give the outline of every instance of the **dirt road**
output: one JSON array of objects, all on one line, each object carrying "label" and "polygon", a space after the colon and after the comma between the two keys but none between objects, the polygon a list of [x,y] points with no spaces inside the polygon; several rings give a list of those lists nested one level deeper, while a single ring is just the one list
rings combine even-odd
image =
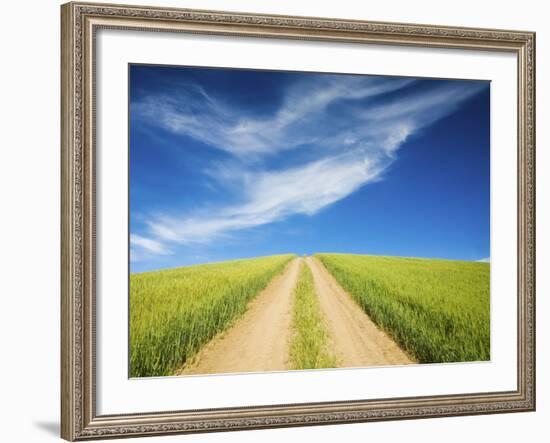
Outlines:
[{"label": "dirt road", "polygon": [[297,258],[288,264],[283,273],[275,278],[249,305],[247,312],[229,330],[215,338],[202,349],[191,365],[183,368],[180,374],[205,374],[239,372],[250,372],[283,370],[288,367],[292,312],[292,302],[293,290],[296,284],[302,258]]},{"label": "dirt road", "polygon": [[377,327],[364,312],[339,285],[334,278],[316,258],[308,257],[306,261],[312,271],[315,285],[319,298],[321,308],[325,316],[327,329],[334,346],[334,352],[338,359],[341,367],[349,367],[383,365],[410,364],[414,362],[405,352],[398,347],[396,343]]}]

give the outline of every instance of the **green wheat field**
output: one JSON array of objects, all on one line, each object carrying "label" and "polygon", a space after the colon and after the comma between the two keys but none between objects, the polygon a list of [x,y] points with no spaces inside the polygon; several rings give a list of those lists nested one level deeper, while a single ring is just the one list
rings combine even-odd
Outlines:
[{"label": "green wheat field", "polygon": [[[317,258],[371,320],[419,363],[486,361],[490,359],[490,267],[489,263],[343,254],[315,254]],[[290,254],[199,265],[130,275],[130,377],[137,377],[173,375],[181,366],[191,359],[216,335],[229,329],[246,312],[250,302],[295,259],[295,255]],[[331,349],[324,316],[320,309],[312,274],[308,266],[302,261],[292,295],[292,312],[289,369],[338,368],[338,359]]]},{"label": "green wheat field", "polygon": [[281,272],[286,264],[292,259],[294,255],[284,255],[192,266],[160,271],[132,274],[130,278],[130,377],[170,375],[179,366],[192,356],[217,333],[229,327],[237,317],[244,313],[248,302],[264,288],[272,278]]},{"label": "green wheat field", "polygon": [[447,362],[485,361],[490,359],[490,318],[489,263],[355,255],[343,254],[318,254],[319,258],[329,271],[371,318],[376,324],[386,331],[405,349],[417,358],[420,363]]}]

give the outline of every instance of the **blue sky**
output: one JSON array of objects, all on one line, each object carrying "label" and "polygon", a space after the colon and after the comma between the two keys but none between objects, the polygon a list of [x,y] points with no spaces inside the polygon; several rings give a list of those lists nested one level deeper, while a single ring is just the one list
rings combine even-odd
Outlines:
[{"label": "blue sky", "polygon": [[311,254],[317,252],[336,252],[478,260],[490,257],[490,83],[482,81],[448,80],[376,76],[130,65],[130,254],[131,272],[282,253]]}]

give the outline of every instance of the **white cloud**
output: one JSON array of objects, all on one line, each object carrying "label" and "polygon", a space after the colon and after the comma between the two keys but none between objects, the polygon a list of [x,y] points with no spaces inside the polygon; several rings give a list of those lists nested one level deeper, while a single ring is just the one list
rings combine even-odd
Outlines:
[{"label": "white cloud", "polygon": [[[131,244],[137,258],[141,254],[170,254],[166,245],[179,244],[207,243],[238,231],[283,220],[293,215],[312,215],[351,194],[364,185],[381,179],[384,171],[396,160],[398,151],[405,141],[420,130],[457,109],[462,102],[480,91],[482,83],[466,82],[454,83],[410,94],[405,92],[396,99],[387,98],[380,104],[371,104],[374,97],[404,88],[414,81],[406,79],[387,79],[375,77],[341,77],[337,80],[317,80],[308,84],[298,83],[287,91],[278,109],[269,117],[250,116],[244,110],[209,95],[201,87],[187,88],[175,97],[150,97],[132,106],[139,115],[147,117],[167,130],[190,137],[231,154],[232,160],[212,165],[205,173],[233,192],[236,203],[207,208],[198,208],[183,215],[151,216],[146,221],[147,231],[142,235],[132,235]],[[267,159],[275,153],[305,148],[314,149],[314,156],[304,157],[296,164],[278,169],[266,169]]]},{"label": "white cloud", "polygon": [[316,81],[311,84],[297,83],[287,92],[279,109],[271,116],[263,118],[247,115],[240,109],[235,109],[221,100],[217,100],[206,94],[202,88],[183,88],[174,96],[152,96],[132,105],[132,111],[150,121],[154,120],[162,127],[172,132],[194,138],[217,149],[223,150],[243,159],[251,160],[280,151],[292,149],[303,144],[318,141],[324,134],[319,133],[318,121],[323,119],[326,108],[337,101],[346,100],[357,100],[373,97],[405,87],[414,81],[400,78],[385,80],[375,77],[349,77],[338,81],[326,79]]},{"label": "white cloud", "polygon": [[487,258],[483,258],[476,261],[478,262],[490,262],[490,258],[489,257]]},{"label": "white cloud", "polygon": [[160,241],[135,234],[130,234],[130,258],[132,262],[141,261],[151,255],[168,255],[173,253]]},{"label": "white cloud", "polygon": [[180,218],[166,217],[158,217],[151,219],[148,223],[151,233],[158,242],[172,242],[185,244],[208,242],[233,231],[254,227],[281,220],[289,216],[298,214],[311,215],[352,193],[364,184],[378,179],[383,169],[381,164],[369,161],[361,152],[357,151],[309,163],[302,166],[280,171],[261,172],[247,175],[244,200],[241,204],[220,208],[215,215],[211,213],[199,213],[193,216]]}]

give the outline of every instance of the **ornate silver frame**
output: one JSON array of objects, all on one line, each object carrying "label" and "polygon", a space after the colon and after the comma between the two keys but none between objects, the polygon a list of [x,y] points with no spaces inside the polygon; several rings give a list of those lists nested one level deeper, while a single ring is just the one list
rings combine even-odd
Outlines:
[{"label": "ornate silver frame", "polygon": [[[535,34],[531,32],[445,27],[441,26],[387,23],[175,9],[82,3],[67,3],[61,7],[62,139],[61,214],[62,259],[61,330],[61,436],[70,441],[104,438],[328,424],[527,411],[535,410]],[[518,378],[516,391],[471,394],[288,405],[98,416],[95,407],[95,311],[95,215],[94,114],[95,110],[94,45],[95,31],[102,28],[296,39],[503,51],[516,53],[518,62],[518,341]]]}]

